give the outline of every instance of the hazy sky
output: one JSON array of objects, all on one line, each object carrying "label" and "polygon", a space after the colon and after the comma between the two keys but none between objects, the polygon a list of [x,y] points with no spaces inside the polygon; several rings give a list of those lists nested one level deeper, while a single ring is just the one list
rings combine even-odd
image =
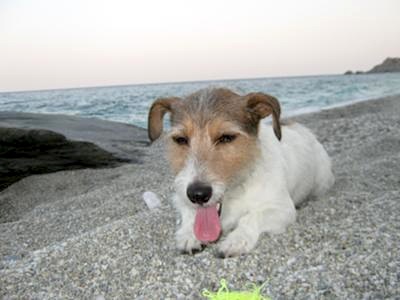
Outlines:
[{"label": "hazy sky", "polygon": [[348,69],[367,70],[388,56],[400,56],[400,0],[317,0],[313,1],[221,0],[102,0],[0,0],[0,91],[24,90],[122,84],[236,78],[342,73]]}]

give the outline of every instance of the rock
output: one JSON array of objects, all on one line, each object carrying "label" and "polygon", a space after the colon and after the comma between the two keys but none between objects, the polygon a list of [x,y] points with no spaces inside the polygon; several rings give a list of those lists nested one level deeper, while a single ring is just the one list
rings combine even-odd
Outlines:
[{"label": "rock", "polygon": [[144,150],[148,143],[146,130],[132,125],[92,118],[83,118],[75,116],[52,114],[41,114],[17,112],[0,112],[0,191],[16,181],[33,174],[42,174],[65,170],[88,168],[100,168],[116,166],[124,162],[141,163],[144,154]]},{"label": "rock", "polygon": [[386,58],[381,64],[377,65],[370,70],[365,72],[363,71],[358,70],[354,72],[350,70],[346,71],[343,75],[357,75],[373,73],[383,73],[396,72],[400,72],[400,58]]},{"label": "rock", "polygon": [[143,193],[142,197],[147,206],[150,210],[152,210],[160,206],[161,206],[161,201],[157,194],[151,191],[147,191]]},{"label": "rock", "polygon": [[381,64],[377,65],[370,70],[365,73],[379,73],[396,72],[400,72],[400,58],[386,58]]},{"label": "rock", "polygon": [[80,141],[71,141],[66,139],[64,135],[47,130],[43,130],[11,128],[0,128],[0,191],[17,181],[32,174],[41,174],[54,172],[62,170],[67,170],[87,168],[113,167],[130,160],[117,157],[92,143]]},{"label": "rock", "polygon": [[143,148],[148,145],[147,131],[145,129],[132,125],[116,122],[112,122],[94,118],[84,118],[75,116],[55,114],[43,114],[16,112],[0,112],[0,127],[10,127],[26,129],[41,129],[53,131],[63,135],[69,140],[84,141],[92,143],[120,158],[127,159],[131,161],[139,161],[143,154]]}]

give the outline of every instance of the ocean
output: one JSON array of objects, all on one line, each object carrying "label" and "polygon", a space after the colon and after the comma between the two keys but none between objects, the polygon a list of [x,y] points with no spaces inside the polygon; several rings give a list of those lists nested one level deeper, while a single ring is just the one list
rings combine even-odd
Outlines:
[{"label": "ocean", "polygon": [[377,98],[390,95],[400,94],[400,73],[386,73],[384,74],[345,75],[336,75],[266,78],[192,82],[133,85],[83,88],[37,91],[0,93],[0,111],[11,111],[68,114],[89,117],[93,117],[136,125],[145,128],[147,127],[147,113],[152,102],[157,98],[163,96],[182,96],[210,86],[219,87],[227,87],[242,94],[253,92],[264,92],[273,95],[279,99],[282,106],[283,116],[287,116],[309,112],[369,99]]}]

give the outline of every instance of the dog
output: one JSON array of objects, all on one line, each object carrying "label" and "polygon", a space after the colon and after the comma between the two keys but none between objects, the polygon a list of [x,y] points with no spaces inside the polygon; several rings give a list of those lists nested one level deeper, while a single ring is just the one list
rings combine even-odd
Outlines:
[{"label": "dog", "polygon": [[[310,195],[321,196],[335,183],[328,154],[310,130],[297,123],[282,125],[280,119],[281,108],[278,101],[275,97],[262,93],[252,93],[242,96],[228,89],[222,88],[209,88],[193,93],[184,99],[176,97],[158,99],[151,106],[148,119],[148,135],[152,142],[158,139],[163,133],[163,116],[169,112],[171,127],[168,133],[163,135],[167,141],[167,154],[172,170],[176,176],[174,181],[175,191],[173,202],[181,217],[179,227],[176,233],[177,248],[182,252],[191,254],[202,250],[204,246],[220,239],[222,232],[225,236],[218,245],[219,257],[230,257],[247,253],[254,248],[261,233],[282,233],[296,218],[296,206]],[[260,120],[272,115],[272,125]]]}]

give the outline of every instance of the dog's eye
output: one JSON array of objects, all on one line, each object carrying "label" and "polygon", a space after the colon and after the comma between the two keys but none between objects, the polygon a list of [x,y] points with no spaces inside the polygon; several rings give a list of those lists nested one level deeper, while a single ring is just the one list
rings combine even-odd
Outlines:
[{"label": "dog's eye", "polygon": [[218,144],[223,143],[221,144],[228,143],[229,143],[236,139],[236,135],[225,134],[223,135],[222,136],[218,138],[217,143]]},{"label": "dog's eye", "polygon": [[179,145],[188,145],[188,138],[181,136],[176,136],[178,137],[173,137],[174,142],[178,144]]}]

